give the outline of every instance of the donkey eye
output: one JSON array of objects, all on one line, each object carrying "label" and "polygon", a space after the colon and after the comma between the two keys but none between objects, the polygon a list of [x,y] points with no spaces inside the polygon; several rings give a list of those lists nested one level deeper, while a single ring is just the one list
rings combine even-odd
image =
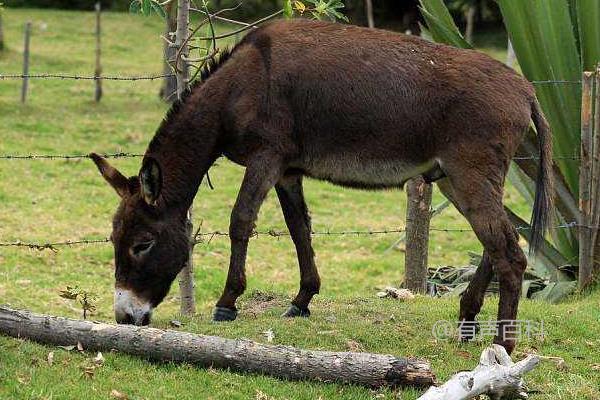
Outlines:
[{"label": "donkey eye", "polygon": [[154,244],[154,240],[149,240],[151,241],[147,241],[139,243],[138,243],[132,246],[131,250],[131,254],[134,256],[138,257],[146,253],[151,249]]}]

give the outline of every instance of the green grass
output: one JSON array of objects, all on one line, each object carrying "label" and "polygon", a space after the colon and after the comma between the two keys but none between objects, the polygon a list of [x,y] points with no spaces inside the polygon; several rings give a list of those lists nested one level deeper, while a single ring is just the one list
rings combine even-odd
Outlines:
[{"label": "green grass", "polygon": [[[239,320],[226,324],[211,324],[209,315],[225,281],[229,250],[228,240],[217,237],[198,246],[194,255],[198,316],[192,319],[180,318],[177,285],[156,312],[153,326],[166,327],[174,317],[183,321],[185,331],[266,341],[262,332],[273,328],[276,343],[315,349],[348,350],[348,341],[357,341],[365,351],[427,357],[441,381],[460,370],[473,368],[487,341],[466,344],[435,340],[430,332],[435,320],[455,320],[459,302],[453,298],[435,299],[420,297],[406,303],[375,298],[376,288],[402,282],[405,255],[398,250],[386,251],[397,238],[394,234],[363,237],[315,236],[314,244],[323,284],[321,294],[314,300],[311,319],[283,320],[279,316],[297,290],[299,276],[293,246],[288,238],[260,237],[251,241],[248,258],[248,293],[241,299]],[[192,366],[154,363],[116,353],[105,353],[106,362],[95,370],[91,380],[81,373],[93,354],[73,352],[0,336],[0,399],[107,399],[114,388],[134,399],[258,398],[291,399],[370,399],[381,394],[385,398],[417,398],[419,391],[407,390],[373,392],[365,388],[323,383],[291,383],[267,377],[196,368]],[[93,103],[93,82],[82,81],[31,80],[28,104],[19,104],[20,81],[0,80],[0,153],[74,153],[126,151],[142,153],[167,108],[158,98],[159,82],[104,82],[104,97],[100,104]],[[91,161],[12,161],[0,161],[0,241],[50,241],[108,236],[117,197],[98,174]],[[94,319],[112,322],[113,260],[109,244],[84,247],[62,248],[57,253],[8,248],[0,249],[0,303],[44,313],[80,318],[80,309],[57,294],[69,284],[92,290],[100,296]],[[534,399],[600,399],[600,376],[591,366],[600,362],[600,292],[584,298],[573,297],[558,306],[525,300],[520,309],[520,319],[543,320],[548,334],[544,341],[522,341],[517,351],[535,349],[544,355],[564,357],[569,369],[559,372],[551,362],[545,362],[528,377]],[[8,50],[0,54],[0,73],[20,73],[23,22],[33,21],[31,72],[93,73],[94,57],[93,14],[87,13],[8,9],[4,17]],[[305,188],[315,230],[362,230],[404,227],[405,195],[400,191],[366,192],[343,189],[321,182],[308,181]],[[104,16],[103,65],[105,74],[147,74],[161,71],[161,20],[107,12]],[[244,170],[222,159],[210,174],[216,190],[202,186],[195,204],[195,223],[202,221],[204,231],[227,231],[228,217]],[[463,265],[468,262],[467,252],[481,249],[472,233],[431,232],[430,265]],[[259,213],[258,230],[285,230],[285,225],[275,197],[272,193]],[[468,228],[466,221],[452,208],[433,220],[434,227]],[[526,218],[529,208],[510,187],[505,200]],[[139,158],[114,161],[123,172],[137,174]],[[494,296],[487,301],[481,319],[494,319],[498,300]],[[261,293],[272,293],[273,299],[265,302]],[[50,351],[54,352],[53,366],[46,361]],[[502,51],[495,47],[490,51],[500,58]],[[436,191],[434,204],[443,201]]]}]

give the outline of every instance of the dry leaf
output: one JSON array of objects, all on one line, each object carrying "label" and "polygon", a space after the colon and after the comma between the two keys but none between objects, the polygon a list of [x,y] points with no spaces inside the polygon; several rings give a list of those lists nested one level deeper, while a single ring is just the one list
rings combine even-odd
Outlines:
[{"label": "dry leaf", "polygon": [[69,346],[59,346],[57,347],[64,349],[62,350],[71,351],[75,349],[75,348],[74,344]]},{"label": "dry leaf", "polygon": [[82,372],[82,377],[89,379],[92,379],[94,375],[96,367],[97,366],[91,365],[81,366]]},{"label": "dry leaf", "polygon": [[178,328],[182,327],[183,324],[180,321],[176,320],[171,320],[170,322],[170,326],[174,328]]},{"label": "dry leaf", "polygon": [[129,396],[114,389],[112,391],[111,389],[110,396],[113,398],[123,400],[127,400]]},{"label": "dry leaf", "polygon": [[47,360],[48,364],[51,366],[53,365],[54,357],[54,351],[53,353],[52,351],[48,353]]},{"label": "dry leaf", "polygon": [[275,335],[272,329],[269,329],[269,330],[262,332],[265,336],[267,340],[267,342],[271,343],[275,337]]},{"label": "dry leaf", "polygon": [[103,364],[105,360],[101,352],[98,352],[96,356],[93,360],[93,362],[97,365],[101,365]]},{"label": "dry leaf", "polygon": [[567,371],[569,368],[564,359],[561,359],[557,361],[557,365],[556,366],[557,370],[562,371]]},{"label": "dry leaf", "polygon": [[389,297],[401,300],[410,300],[415,298],[414,294],[410,290],[406,289],[400,289],[393,287],[386,287],[383,291],[376,293],[379,298]]},{"label": "dry leaf", "polygon": [[84,350],[83,346],[82,346],[81,342],[78,341],[77,344],[77,350],[81,352],[85,351]]},{"label": "dry leaf", "polygon": [[592,364],[591,367],[592,370],[600,371],[600,364]]},{"label": "dry leaf", "polygon": [[354,352],[360,352],[364,351],[364,349],[362,345],[358,342],[353,340],[348,340],[346,343],[347,348],[351,351]]}]

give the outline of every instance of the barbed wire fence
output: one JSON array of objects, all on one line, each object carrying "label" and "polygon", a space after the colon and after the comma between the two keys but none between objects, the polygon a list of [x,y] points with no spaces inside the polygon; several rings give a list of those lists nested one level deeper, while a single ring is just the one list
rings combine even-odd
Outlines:
[{"label": "barbed wire fence", "polygon": [[[120,74],[106,75],[96,72],[92,75],[69,73],[30,73],[26,70],[20,74],[0,74],[0,81],[21,80],[25,83],[30,79],[51,80],[94,81],[98,87],[102,81],[112,81],[130,83],[177,78],[179,91],[179,84],[187,68],[180,68],[179,64],[188,65],[193,61],[184,57],[188,39],[173,42],[163,37],[172,46],[179,49],[174,60],[168,60],[173,72],[138,75],[130,75]],[[407,253],[409,249],[409,241],[415,242],[410,247],[418,248],[418,243],[427,248],[429,232],[459,233],[472,232],[471,228],[437,227],[429,227],[432,211],[428,218],[426,214],[422,217],[428,220],[425,233],[426,238],[408,240],[410,235],[414,236],[414,229],[424,229],[407,220],[405,228],[330,230],[319,230],[311,232],[311,236],[353,236],[357,237],[396,234],[406,235]],[[27,241],[0,242],[0,248],[14,248],[58,252],[60,248],[67,247],[101,245],[110,243],[110,238],[90,238],[39,242]],[[61,160],[65,161],[91,158],[89,154],[82,153],[60,154],[37,154],[33,153],[11,154],[0,154],[0,161],[32,161],[39,160],[54,161]],[[222,231],[201,232],[199,229],[193,237],[193,245],[212,241],[216,237],[227,237],[229,233]],[[558,79],[554,80],[538,80],[530,82],[536,86],[559,85],[581,85],[584,80],[573,80]],[[290,236],[289,232],[270,229],[252,232],[252,237],[280,238]],[[120,151],[102,154],[104,158],[120,159],[144,157],[142,153]],[[593,228],[590,224],[586,225],[574,221],[564,224],[551,227],[549,229],[566,229]],[[207,56],[201,59],[203,66],[208,57],[214,57],[218,52],[215,41],[216,37],[213,30],[212,37],[203,38],[212,40],[213,52],[207,51]],[[512,159],[516,161],[539,160],[540,156],[533,154],[520,154]],[[571,160],[581,162],[580,155],[555,155],[554,160]],[[207,22],[212,25],[211,18],[219,18],[216,12],[213,16],[206,10],[196,10],[205,13],[208,17]],[[409,210],[414,199],[411,195],[411,191],[407,190],[409,200],[408,204]],[[527,226],[516,226],[517,231],[526,231],[532,229]],[[255,24],[244,24],[240,31],[251,29]],[[424,258],[426,264],[427,254],[417,254],[416,259]],[[431,207],[431,198],[429,194],[428,207]],[[183,81],[188,82],[187,72]],[[268,19],[278,15],[273,13]],[[198,67],[196,73],[201,72]],[[223,36],[228,36],[238,31]],[[407,261],[407,271],[409,266]]]},{"label": "barbed wire fence", "polygon": [[[78,80],[102,80],[128,82],[143,81],[152,81],[176,76],[173,74],[151,74],[135,76],[119,75],[109,75],[97,76],[54,73],[40,73],[38,74],[0,74],[0,80],[37,79]],[[48,250],[56,252],[62,247],[70,247],[105,244],[110,243],[110,238],[96,238],[94,239],[75,239],[41,242],[33,242],[20,240],[9,242],[0,242],[0,247],[11,247],[43,251]],[[0,154],[0,161],[22,161],[45,160],[53,161],[62,160],[78,160],[92,158],[89,154],[80,153],[62,154],[40,154],[36,153],[18,154],[6,154]],[[310,232],[314,236],[353,236],[357,237],[396,234],[406,233],[406,228],[387,228],[385,229],[324,230]],[[213,238],[230,236],[227,232],[218,230],[209,232],[197,232],[194,238],[194,244],[212,241]],[[253,238],[262,237],[279,238],[289,236],[289,232],[270,229],[251,233]],[[119,159],[124,158],[141,158],[144,154],[132,152],[106,152],[99,155],[105,158]],[[472,232],[471,228],[433,227],[429,227],[429,231],[451,233],[459,233]],[[557,84],[581,84],[581,80],[540,80],[531,82],[538,85]],[[575,221],[555,226],[549,229],[571,229],[583,226]],[[552,158],[556,160],[580,160],[580,155],[559,155]],[[514,161],[529,160],[539,160],[540,156],[534,155],[513,157]],[[529,226],[516,226],[517,231],[531,230]],[[600,227],[585,226],[589,228],[600,228]]]}]

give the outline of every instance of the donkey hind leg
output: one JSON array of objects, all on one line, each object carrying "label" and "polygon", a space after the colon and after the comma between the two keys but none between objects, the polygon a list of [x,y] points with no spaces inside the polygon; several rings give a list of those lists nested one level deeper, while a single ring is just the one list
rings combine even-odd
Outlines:
[{"label": "donkey hind leg", "polygon": [[[474,338],[476,333],[479,332],[479,325],[476,321],[476,317],[479,313],[483,305],[484,301],[485,293],[493,276],[492,263],[489,254],[484,250],[482,259],[466,290],[461,296],[460,305],[459,321],[460,321],[459,333],[461,340],[470,340]],[[454,197],[452,188],[448,179],[443,179],[437,182],[439,188],[442,192],[455,206],[458,211],[462,213]]]},{"label": "donkey hind leg", "polygon": [[213,321],[232,321],[237,317],[236,300],[244,292],[246,285],[245,266],[248,242],[254,228],[259,209],[268,192],[281,177],[281,162],[278,157],[266,156],[256,158],[248,164],[237,199],[232,211],[229,232],[231,247],[230,263],[225,287],[222,295],[216,304]]},{"label": "donkey hind leg", "polygon": [[[471,174],[471,180],[462,175],[461,179],[451,180],[454,197],[459,207],[471,225],[489,257],[489,262],[483,262],[487,266],[492,265],[499,280],[500,294],[498,313],[498,324],[493,342],[503,346],[509,354],[514,350],[516,337],[519,333],[514,329],[523,277],[527,264],[526,256],[518,244],[518,233],[511,223],[502,205],[502,189],[500,185],[479,174]],[[469,318],[468,309],[464,308],[465,316]],[[483,271],[481,279],[485,278]]]},{"label": "donkey hind leg", "polygon": [[313,296],[319,293],[320,285],[320,278],[314,260],[314,254],[311,243],[311,225],[309,213],[304,199],[301,174],[282,177],[275,187],[281,205],[285,220],[296,249],[300,271],[300,289],[292,304],[282,316],[289,317],[307,317],[311,314],[308,306]]}]

